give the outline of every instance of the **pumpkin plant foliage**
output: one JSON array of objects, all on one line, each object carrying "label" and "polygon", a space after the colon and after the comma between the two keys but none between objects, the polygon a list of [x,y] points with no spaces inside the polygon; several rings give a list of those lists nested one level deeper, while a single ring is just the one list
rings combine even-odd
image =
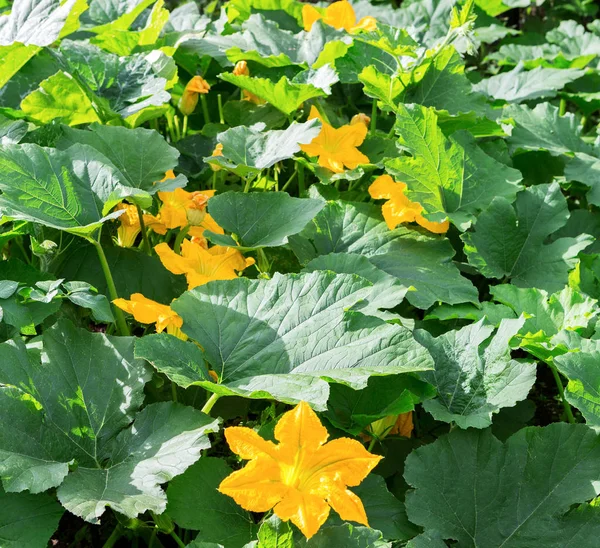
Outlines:
[{"label": "pumpkin plant foliage", "polygon": [[481,548],[546,546],[596,548],[599,531],[600,318],[600,27],[597,4],[589,1],[451,0],[372,1],[231,0],[215,3],[175,0],[0,0],[0,546],[22,548],[53,546],[239,548]]}]

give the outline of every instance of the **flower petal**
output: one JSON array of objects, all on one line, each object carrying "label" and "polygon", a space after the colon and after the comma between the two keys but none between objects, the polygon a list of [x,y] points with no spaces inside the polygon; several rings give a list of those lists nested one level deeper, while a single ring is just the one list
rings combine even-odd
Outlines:
[{"label": "flower petal", "polygon": [[297,452],[301,450],[314,451],[327,441],[329,435],[326,429],[321,423],[320,419],[307,403],[302,401],[293,409],[287,412],[282,416],[277,425],[274,433],[275,437],[281,444],[285,446],[286,452]]},{"label": "flower petal", "polygon": [[187,274],[191,269],[190,262],[185,258],[175,253],[167,244],[163,242],[155,246],[154,249],[166,269],[175,274]]},{"label": "flower petal", "polygon": [[225,436],[228,444],[231,450],[243,459],[248,460],[255,458],[261,454],[266,454],[276,459],[277,449],[276,445],[271,442],[266,440],[253,430],[246,427],[229,427],[225,429]]},{"label": "flower petal", "polygon": [[301,531],[307,538],[311,538],[326,521],[330,511],[329,506],[323,498],[311,494],[303,493],[295,489],[290,489],[288,493],[282,501],[274,507],[274,512],[279,518],[285,521],[291,520]]},{"label": "flower petal", "polygon": [[242,469],[234,472],[225,478],[219,486],[218,490],[222,493],[233,498],[241,507],[247,510],[257,512],[264,512],[270,510],[286,496],[290,489],[280,481],[280,470],[277,462],[267,455],[263,453],[251,461]]},{"label": "flower petal", "polygon": [[333,509],[338,513],[342,520],[349,521],[355,521],[368,527],[368,519],[362,502],[358,496],[350,490],[337,487],[330,490],[327,500]]}]

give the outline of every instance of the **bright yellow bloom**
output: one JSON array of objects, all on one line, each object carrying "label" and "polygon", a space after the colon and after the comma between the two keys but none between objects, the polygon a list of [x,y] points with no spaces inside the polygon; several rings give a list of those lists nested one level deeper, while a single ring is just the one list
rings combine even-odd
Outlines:
[{"label": "bright yellow bloom", "polygon": [[[144,216],[144,220],[149,227],[159,234],[166,234],[167,229],[183,228],[189,225],[194,226],[203,226],[207,217],[206,208],[207,203],[210,197],[214,196],[215,190],[209,190],[188,192],[180,188],[170,191],[158,192],[158,196],[163,203],[157,216]],[[211,219],[212,225],[217,224]],[[203,230],[209,227],[204,225]]]},{"label": "bright yellow bloom", "polygon": [[233,70],[233,74],[237,76],[243,75],[244,76],[249,76],[250,72],[248,66],[247,67],[247,62],[242,60],[237,62]]},{"label": "bright yellow bloom", "polygon": [[165,268],[175,274],[185,274],[190,289],[214,280],[226,280],[236,278],[238,273],[254,263],[254,259],[244,257],[237,249],[221,246],[214,246],[208,249],[204,246],[186,239],[181,243],[181,255],[176,254],[166,243],[159,244],[154,248]]},{"label": "bright yellow bloom", "polygon": [[253,429],[242,427],[230,427],[225,430],[225,436],[232,451],[250,462],[242,469],[232,473],[221,482],[218,491],[233,498],[240,506],[249,511],[264,512],[273,509],[275,514],[284,521],[291,520],[307,538],[312,537],[327,519],[331,506],[343,520],[354,521],[368,526],[368,520],[361,500],[346,487],[359,485],[382,458],[367,451],[358,441],[347,438],[339,438],[327,443],[328,432],[307,403],[302,402],[293,409],[282,416],[275,429],[275,437],[279,444],[264,440]]},{"label": "bright yellow bloom", "polygon": [[321,121],[322,125],[319,135],[313,139],[309,145],[301,145],[301,149],[310,156],[319,156],[318,164],[336,173],[344,172],[344,167],[354,169],[360,164],[369,164],[369,158],[357,149],[363,142],[368,132],[367,127],[363,124],[345,125],[337,129],[324,121],[319,114],[316,108],[312,106],[308,120],[317,118]]},{"label": "bright yellow bloom", "polygon": [[344,29],[349,32],[354,32],[361,30],[373,31],[376,27],[376,22],[375,18],[369,16],[362,18],[357,24],[356,15],[352,6],[347,0],[341,0],[330,4],[325,10],[324,16],[318,9],[308,3],[304,5],[302,11],[303,22],[305,31],[310,31],[313,25],[317,20],[322,19],[324,23],[337,29]]},{"label": "bright yellow bloom", "polygon": [[392,178],[388,175],[381,175],[373,182],[369,188],[369,192],[372,198],[377,199],[386,199],[387,201],[382,208],[382,212],[385,220],[390,230],[402,223],[411,222],[416,222],[421,226],[432,232],[441,234],[447,232],[449,225],[449,221],[437,222],[433,222],[428,220],[422,216],[423,207],[419,202],[411,202],[404,192],[408,186],[401,182],[394,182]]},{"label": "bright yellow bloom", "polygon": [[179,103],[179,110],[185,115],[189,115],[193,113],[197,105],[199,97],[199,94],[207,94],[210,89],[210,85],[200,76],[194,76],[187,84],[181,97]]},{"label": "bright yellow bloom", "polygon": [[119,217],[120,225],[117,230],[117,245],[121,247],[132,247],[141,230],[140,222],[138,212],[136,206],[123,203],[121,203],[116,206],[115,210],[125,210],[125,213]]},{"label": "bright yellow bloom", "polygon": [[185,339],[187,338],[180,330],[183,324],[182,318],[174,311],[169,306],[158,303],[145,297],[139,293],[135,293],[130,296],[130,300],[119,298],[113,301],[114,304],[126,312],[133,315],[138,322],[145,324],[156,324],[156,330],[159,334],[166,329],[168,333]]},{"label": "bright yellow bloom", "polygon": [[[217,143],[217,144],[211,155],[212,156],[223,156],[223,146],[221,143]],[[221,167],[215,164],[211,163],[210,162],[210,167],[212,171],[217,171],[221,170]]]},{"label": "bright yellow bloom", "polygon": [[350,120],[350,125],[363,124],[368,128],[371,122],[371,118],[367,115],[363,113],[358,113],[352,117],[351,122]]}]

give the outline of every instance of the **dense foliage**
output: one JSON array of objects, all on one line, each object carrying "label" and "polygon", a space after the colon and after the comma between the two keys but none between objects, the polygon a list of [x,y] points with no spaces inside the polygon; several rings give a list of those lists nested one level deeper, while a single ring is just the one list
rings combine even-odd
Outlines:
[{"label": "dense foliage", "polygon": [[397,4],[341,1],[308,5],[295,0],[232,0],[207,4],[135,0],[0,0],[0,547],[131,546],[213,548],[290,548],[595,547],[600,536],[600,330],[597,326],[600,294],[600,24],[592,0],[406,0]]}]

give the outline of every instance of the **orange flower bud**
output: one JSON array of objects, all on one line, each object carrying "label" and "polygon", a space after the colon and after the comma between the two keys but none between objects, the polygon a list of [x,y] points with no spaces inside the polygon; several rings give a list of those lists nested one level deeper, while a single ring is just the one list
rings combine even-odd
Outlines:
[{"label": "orange flower bud", "polygon": [[350,125],[355,125],[361,123],[368,127],[369,127],[371,120],[371,118],[367,115],[363,113],[359,113],[355,115],[354,115],[351,120]]},{"label": "orange flower bud", "polygon": [[194,76],[187,84],[178,105],[181,112],[186,116],[192,114],[197,106],[199,94],[207,94],[210,89],[210,85],[200,76]]},{"label": "orange flower bud", "polygon": [[233,70],[233,74],[237,76],[249,76],[250,74],[246,61],[238,61],[235,66]]}]

